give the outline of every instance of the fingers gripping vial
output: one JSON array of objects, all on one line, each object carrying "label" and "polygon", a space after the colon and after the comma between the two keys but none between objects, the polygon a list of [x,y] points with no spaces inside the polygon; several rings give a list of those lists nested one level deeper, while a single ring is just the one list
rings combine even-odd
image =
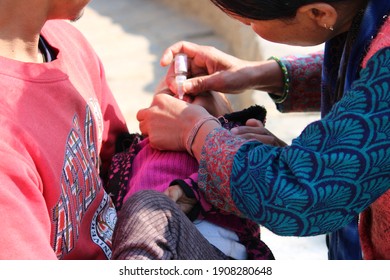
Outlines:
[{"label": "fingers gripping vial", "polygon": [[180,53],[175,56],[174,64],[175,76],[175,80],[177,88],[177,93],[179,97],[179,99],[183,99],[184,94],[183,85],[184,82],[187,78],[188,66],[187,55],[183,53]]}]

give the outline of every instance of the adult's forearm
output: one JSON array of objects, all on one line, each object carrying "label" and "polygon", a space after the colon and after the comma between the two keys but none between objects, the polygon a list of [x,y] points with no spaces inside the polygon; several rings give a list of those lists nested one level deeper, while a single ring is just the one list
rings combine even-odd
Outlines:
[{"label": "adult's forearm", "polygon": [[283,74],[282,70],[278,64],[275,60],[269,60],[267,61],[255,62],[250,66],[246,69],[250,87],[250,88],[266,92],[271,92],[277,95],[282,95],[284,86],[283,81]]}]

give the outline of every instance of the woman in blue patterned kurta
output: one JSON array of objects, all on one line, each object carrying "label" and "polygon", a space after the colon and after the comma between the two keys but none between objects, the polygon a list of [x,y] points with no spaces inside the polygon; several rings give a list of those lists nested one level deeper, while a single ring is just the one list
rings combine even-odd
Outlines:
[{"label": "woman in blue patterned kurta", "polygon": [[[227,92],[251,88],[267,90],[278,104],[279,110],[300,109],[312,109],[321,104],[322,119],[307,126],[299,137],[293,140],[291,145],[283,147],[269,145],[240,138],[223,129],[200,108],[190,105],[166,95],[155,96],[153,107],[138,112],[141,131],[150,137],[152,145],[160,149],[187,150],[195,155],[200,162],[199,185],[205,196],[214,206],[223,211],[250,218],[280,235],[309,236],[333,232],[342,228],[353,221],[362,212],[376,206],[382,196],[390,187],[390,23],[389,17],[390,1],[386,0],[280,1],[234,1],[212,0],[224,11],[245,24],[250,25],[255,32],[264,38],[276,42],[299,45],[311,45],[326,42],[324,53],[313,55],[309,57],[273,59],[266,62],[246,62],[209,48],[183,42],[171,46],[163,55],[162,64],[167,66],[176,52],[186,52],[191,59],[191,72],[193,76],[201,76],[184,85],[185,92],[194,94],[200,90],[210,89]],[[383,247],[380,238],[374,242],[364,240],[363,248],[366,258],[390,258],[390,245]],[[378,227],[365,235],[376,234],[381,228],[367,218],[363,224]],[[384,223],[390,226],[390,217],[383,216]],[[262,138],[264,143],[270,143],[268,134]],[[167,74],[167,83],[171,85],[171,77]],[[313,87],[309,90],[302,84],[309,84]],[[261,126],[258,130],[266,131]]]}]

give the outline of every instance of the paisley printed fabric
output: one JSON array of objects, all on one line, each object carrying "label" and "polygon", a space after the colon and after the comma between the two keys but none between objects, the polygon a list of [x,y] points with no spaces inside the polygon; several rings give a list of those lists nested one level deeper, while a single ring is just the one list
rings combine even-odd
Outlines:
[{"label": "paisley printed fabric", "polygon": [[[233,137],[228,130],[221,128],[215,128],[207,137],[205,147],[202,152],[199,168],[198,183],[199,189],[205,192],[205,198],[216,207],[228,213],[240,215],[240,213],[233,201],[230,192],[230,178],[234,157],[237,152],[237,149],[246,141],[242,139]],[[215,172],[209,172],[213,170]]]},{"label": "paisley printed fabric", "polygon": [[233,137],[221,129],[216,129],[209,135],[201,157],[199,184],[206,196],[215,206],[249,218],[270,229],[278,235],[310,236],[334,231],[344,226],[390,188],[390,48],[384,48],[376,53],[361,72],[360,77],[326,117],[309,125],[288,147],[283,148],[270,146],[254,141],[245,142],[241,139]]}]

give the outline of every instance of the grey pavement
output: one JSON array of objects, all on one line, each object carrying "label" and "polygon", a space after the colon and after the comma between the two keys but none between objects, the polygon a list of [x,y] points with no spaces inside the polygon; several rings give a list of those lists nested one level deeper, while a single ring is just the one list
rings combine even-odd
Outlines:
[{"label": "grey pavement", "polygon": [[[159,60],[162,53],[170,44],[180,40],[187,40],[201,44],[205,44],[214,46],[225,51],[229,51],[229,47],[225,39],[221,37],[209,26],[197,19],[196,15],[191,16],[187,13],[183,14],[157,0],[117,0],[113,1],[101,0],[93,0],[86,9],[83,17],[74,24],[89,40],[99,55],[104,65],[108,82],[124,114],[130,130],[134,132],[140,131],[135,117],[138,110],[149,106],[157,83],[165,75],[165,70],[159,64]],[[262,228],[262,238],[274,252],[277,259],[284,260],[323,260],[327,258],[324,236],[306,238],[286,237],[277,236]],[[259,92],[253,92],[253,102],[266,106],[268,112],[267,127],[282,139],[288,143],[301,132],[304,127],[311,121],[318,119],[318,114],[293,114],[283,115],[276,111],[275,107],[266,94]],[[284,54],[293,49],[263,41],[263,57]],[[294,49],[299,52],[307,52],[307,49]]]}]

